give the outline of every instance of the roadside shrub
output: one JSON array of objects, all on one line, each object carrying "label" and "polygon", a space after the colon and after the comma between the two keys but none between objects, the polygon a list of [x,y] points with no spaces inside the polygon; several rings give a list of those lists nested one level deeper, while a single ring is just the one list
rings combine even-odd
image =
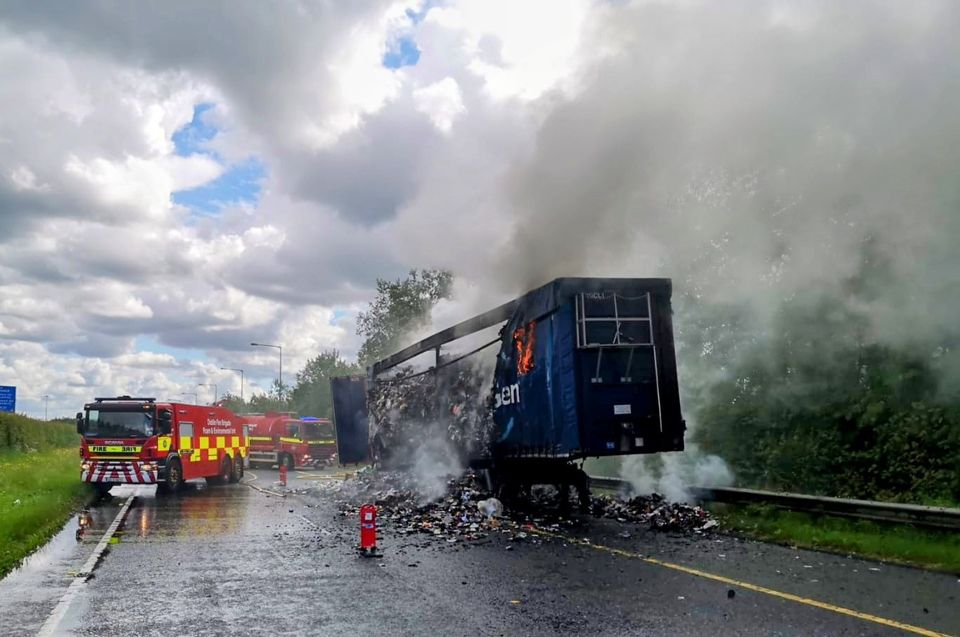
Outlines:
[{"label": "roadside shrub", "polygon": [[18,414],[0,413],[0,452],[7,451],[28,451],[60,447],[79,446],[75,425],[71,422],[62,420],[46,422],[33,419]]}]

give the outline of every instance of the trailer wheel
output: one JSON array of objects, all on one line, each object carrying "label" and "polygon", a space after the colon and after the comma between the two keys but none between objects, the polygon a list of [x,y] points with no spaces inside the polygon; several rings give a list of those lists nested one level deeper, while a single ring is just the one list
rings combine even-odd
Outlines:
[{"label": "trailer wheel", "polygon": [[232,470],[230,474],[229,481],[232,483],[237,483],[242,479],[243,475],[243,462],[242,457],[236,457],[232,465]]},{"label": "trailer wheel", "polygon": [[184,482],[181,461],[177,458],[172,458],[168,463],[166,469],[166,479],[164,483],[164,490],[170,492],[176,492],[180,490]]},{"label": "trailer wheel", "polygon": [[585,513],[590,511],[592,507],[592,499],[589,484],[589,477],[583,469],[577,469],[575,487],[578,494],[579,505],[580,511]]}]

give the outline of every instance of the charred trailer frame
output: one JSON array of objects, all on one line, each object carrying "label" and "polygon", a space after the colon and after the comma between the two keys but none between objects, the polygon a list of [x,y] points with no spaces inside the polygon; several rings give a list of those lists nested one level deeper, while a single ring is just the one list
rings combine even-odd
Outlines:
[{"label": "charred trailer frame", "polygon": [[451,342],[501,323],[499,351],[491,389],[493,433],[488,449],[469,458],[470,465],[487,471],[494,486],[511,492],[531,484],[555,484],[585,489],[585,474],[571,462],[586,457],[641,454],[683,450],[685,425],[681,414],[672,321],[670,280],[637,278],[559,278],[487,312],[424,339],[370,366],[367,377],[332,379],[339,456],[342,463],[361,462],[369,457],[368,415],[365,400],[367,383],[377,383],[380,375],[425,352],[436,352],[435,372],[443,365],[440,348]]}]

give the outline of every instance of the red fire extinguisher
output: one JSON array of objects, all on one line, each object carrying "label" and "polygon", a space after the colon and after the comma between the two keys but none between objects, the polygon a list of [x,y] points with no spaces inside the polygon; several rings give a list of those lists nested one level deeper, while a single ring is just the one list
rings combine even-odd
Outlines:
[{"label": "red fire extinguisher", "polygon": [[287,487],[287,467],[285,462],[281,462],[279,468],[279,479],[281,486]]},{"label": "red fire extinguisher", "polygon": [[376,526],[377,509],[375,505],[371,504],[366,504],[360,507],[360,554],[366,556],[372,556],[376,554],[377,547]]}]

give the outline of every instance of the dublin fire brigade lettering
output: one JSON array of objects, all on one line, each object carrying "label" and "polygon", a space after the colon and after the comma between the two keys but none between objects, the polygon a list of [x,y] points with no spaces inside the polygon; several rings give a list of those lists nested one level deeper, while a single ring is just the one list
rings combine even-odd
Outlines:
[{"label": "dublin fire brigade lettering", "polygon": [[230,435],[235,433],[231,421],[220,419],[208,419],[207,423],[202,429],[202,433],[205,435]]},{"label": "dublin fire brigade lettering", "polygon": [[229,428],[215,427],[202,427],[202,435],[231,435],[235,433],[233,429]]}]

